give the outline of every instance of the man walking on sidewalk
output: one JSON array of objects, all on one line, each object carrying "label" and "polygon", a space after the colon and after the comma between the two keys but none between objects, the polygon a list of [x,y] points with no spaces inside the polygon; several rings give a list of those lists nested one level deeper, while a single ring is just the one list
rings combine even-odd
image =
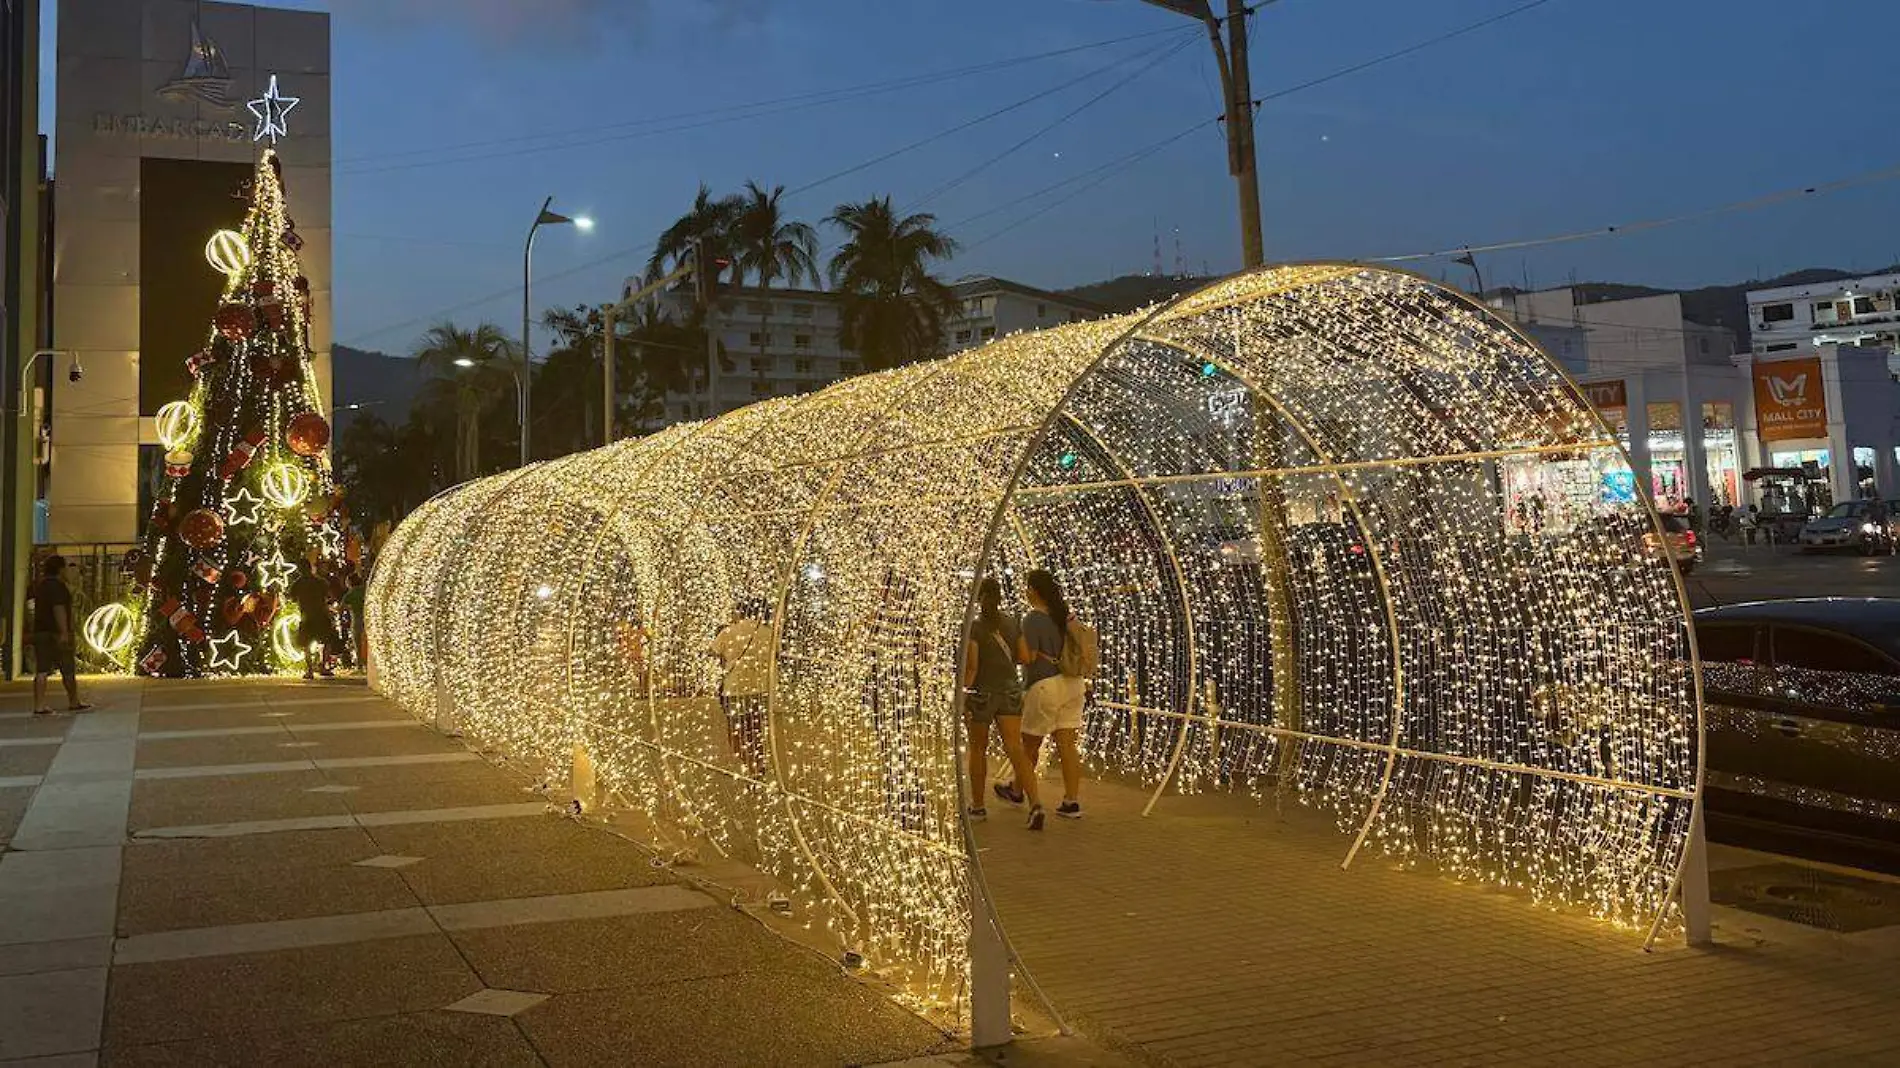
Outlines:
[{"label": "man walking on sidewalk", "polygon": [[32,590],[35,669],[33,689],[35,715],[48,715],[54,711],[46,703],[47,679],[56,665],[68,697],[68,711],[82,711],[92,707],[79,699],[76,678],[72,597],[62,578],[66,561],[56,553],[42,563],[42,577]]}]

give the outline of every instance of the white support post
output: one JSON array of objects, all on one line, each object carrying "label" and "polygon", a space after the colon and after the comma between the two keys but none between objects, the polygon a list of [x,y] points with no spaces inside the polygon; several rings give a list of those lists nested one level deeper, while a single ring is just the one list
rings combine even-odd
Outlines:
[{"label": "white support post", "polygon": [[971,992],[971,1040],[973,1048],[982,1049],[1004,1045],[1012,1040],[1010,963],[1008,950],[1000,931],[985,889],[980,880],[973,880],[972,914],[969,941]]},{"label": "white support post", "polygon": [[452,737],[459,735],[451,692],[442,678],[439,666],[436,674],[435,695],[436,699],[435,716],[435,726],[438,731]]},{"label": "white support post", "polygon": [[1711,916],[1707,846],[1703,815],[1698,805],[1691,826],[1680,892],[1684,921],[1686,943],[1693,947],[1712,946]]},{"label": "white support post", "polygon": [[598,790],[594,765],[585,746],[577,744],[573,747],[570,782],[572,797],[581,812],[591,813],[597,809]]}]

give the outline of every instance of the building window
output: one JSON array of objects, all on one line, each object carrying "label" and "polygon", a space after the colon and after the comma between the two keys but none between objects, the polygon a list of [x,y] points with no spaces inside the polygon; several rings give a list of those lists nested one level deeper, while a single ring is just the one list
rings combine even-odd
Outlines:
[{"label": "building window", "polygon": [[799,359],[794,362],[794,370],[796,374],[804,375],[812,373],[815,365],[811,359]]},{"label": "building window", "polygon": [[769,315],[771,311],[771,306],[769,302],[761,301],[748,301],[746,308],[747,312],[754,315]]},{"label": "building window", "polygon": [[996,330],[994,326],[986,326],[981,329],[981,338],[984,340],[989,340],[995,337]]},{"label": "building window", "polygon": [[750,360],[750,368],[754,374],[761,374],[765,373],[769,366],[769,360],[764,358],[755,357]]},{"label": "building window", "polygon": [[1812,310],[1814,321],[1818,323],[1835,322],[1835,308],[1833,302],[1812,304]]},{"label": "building window", "polygon": [[808,319],[813,316],[813,306],[809,304],[795,304],[791,306],[791,313],[794,318],[803,318]]},{"label": "building window", "polygon": [[1038,303],[1036,306],[1036,314],[1039,319],[1046,317],[1047,311],[1046,304],[1042,303]]},{"label": "building window", "polygon": [[768,335],[755,331],[748,334],[748,344],[755,346],[759,346],[769,344],[769,339]]},{"label": "building window", "polygon": [[1775,352],[1790,351],[1799,347],[1796,343],[1780,343],[1767,345],[1764,352]]},{"label": "building window", "polygon": [[759,397],[770,396],[772,392],[772,386],[770,382],[765,380],[756,380],[751,383],[751,392],[754,397]]},{"label": "building window", "polygon": [[1698,338],[1699,348],[1700,353],[1707,355],[1710,351],[1709,339],[1706,336]]},{"label": "building window", "polygon": [[1853,299],[1852,311],[1856,315],[1872,314],[1876,310],[1873,299],[1869,297],[1858,297]]},{"label": "building window", "polygon": [[1763,305],[1761,309],[1762,320],[1767,323],[1792,321],[1794,317],[1794,311],[1792,303],[1785,302],[1777,304]]},{"label": "building window", "polygon": [[860,362],[856,360],[842,360],[839,365],[840,373],[846,375],[857,374],[860,370]]},{"label": "building window", "polygon": [[794,335],[793,345],[795,349],[802,350],[807,350],[811,349],[813,340],[811,335]]},{"label": "building window", "polygon": [[958,344],[966,344],[972,340],[972,331],[968,329],[955,331],[955,342]]}]

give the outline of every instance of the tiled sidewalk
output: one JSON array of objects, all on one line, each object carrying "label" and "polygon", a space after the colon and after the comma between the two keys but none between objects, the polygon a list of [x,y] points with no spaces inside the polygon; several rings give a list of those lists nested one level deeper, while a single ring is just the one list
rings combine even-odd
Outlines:
[{"label": "tiled sidewalk", "polygon": [[[660,870],[630,843],[555,815],[516,779],[353,685],[98,683],[99,712],[49,721],[28,717],[22,689],[0,693],[0,1057],[46,1064],[378,1064],[1051,1065],[1120,1063],[1086,1040],[1031,1041],[981,1061],[871,987]],[[1374,856],[1341,873],[1344,839],[1297,808],[1280,814],[1239,799],[1169,797],[1145,820],[1135,791],[1091,783],[1088,819],[1029,836],[998,805],[979,836],[1008,929],[1035,975],[1082,1033],[1138,1060],[1168,1064],[1900,1064],[1900,925],[1841,936],[1718,908],[1716,949],[1640,952],[1637,934],[1533,907],[1518,897],[1397,870]],[[1717,865],[1759,864],[1764,858],[1717,850]]]},{"label": "tiled sidewalk", "polygon": [[[1166,797],[1147,820],[1138,815],[1145,793],[1094,783],[1084,793],[1089,815],[1079,823],[1052,819],[1041,836],[1023,830],[1014,811],[994,806],[978,837],[1001,914],[1022,958],[1053,1000],[1084,1033],[1145,1060],[1178,1065],[1257,1064],[1900,1065],[1900,924],[1842,935],[1717,907],[1715,948],[1696,951],[1676,941],[1644,954],[1639,933],[1532,906],[1524,897],[1407,871],[1371,854],[1341,872],[1347,838],[1291,801],[1282,813],[1236,797]],[[1752,865],[1779,859],[1715,848],[1712,867]]]},{"label": "tiled sidewalk", "polygon": [[50,721],[32,719],[21,687],[0,695],[0,1057],[47,1065],[654,1064],[863,1064],[956,1054],[957,1042],[821,958],[659,870],[633,845],[559,817],[511,776],[353,685],[98,682],[90,689],[99,711]]}]

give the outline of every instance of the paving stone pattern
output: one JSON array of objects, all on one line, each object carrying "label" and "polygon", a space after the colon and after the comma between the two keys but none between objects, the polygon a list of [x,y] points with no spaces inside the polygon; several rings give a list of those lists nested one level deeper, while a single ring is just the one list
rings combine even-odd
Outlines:
[{"label": "paving stone pattern", "polygon": [[325,1065],[868,1064],[956,1053],[958,1041],[812,953],[660,870],[633,844],[562,818],[511,774],[486,763],[356,686],[242,682],[168,683],[98,682],[91,691],[100,711],[51,721],[16,715],[29,705],[23,688],[0,689],[0,743],[0,772],[0,1050],[0,1064],[92,1065]]},{"label": "paving stone pattern", "polygon": [[[1900,909],[1888,911],[1884,926],[1843,936],[1718,907],[1715,949],[1696,950],[1674,941],[1642,953],[1642,933],[1535,906],[1523,897],[1404,869],[1369,853],[1341,871],[1349,839],[1296,803],[1281,810],[1241,797],[1164,797],[1149,819],[1138,814],[1148,795],[1126,787],[1090,783],[1083,821],[1052,820],[1039,836],[1023,830],[1017,811],[993,802],[978,839],[1003,920],[1027,968],[1082,1031],[1145,1061],[1170,1064],[1900,1064]],[[1762,855],[1716,848],[1717,867],[1760,865]]]}]

